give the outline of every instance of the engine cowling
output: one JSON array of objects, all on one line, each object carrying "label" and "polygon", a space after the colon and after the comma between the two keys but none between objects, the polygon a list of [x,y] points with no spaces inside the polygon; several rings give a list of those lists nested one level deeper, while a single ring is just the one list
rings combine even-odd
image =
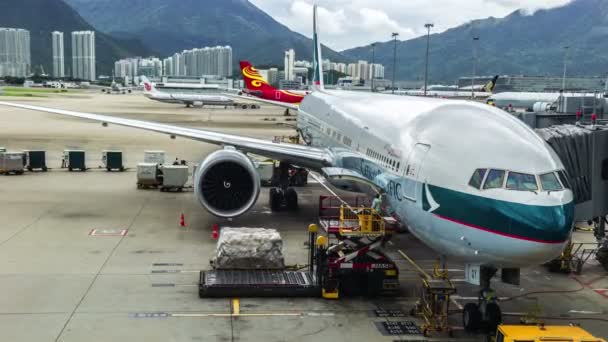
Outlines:
[{"label": "engine cowling", "polygon": [[203,161],[197,170],[195,177],[194,188],[197,197],[202,206],[215,216],[229,218],[240,216],[249,210],[256,203],[260,190],[260,179],[258,171],[252,161],[243,153],[231,148],[226,148],[212,153]]}]

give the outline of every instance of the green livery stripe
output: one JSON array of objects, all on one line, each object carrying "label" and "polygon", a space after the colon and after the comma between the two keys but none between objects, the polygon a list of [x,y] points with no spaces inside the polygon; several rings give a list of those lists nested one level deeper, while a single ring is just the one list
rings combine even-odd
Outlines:
[{"label": "green livery stripe", "polygon": [[[561,206],[547,206],[529,205],[504,201],[483,197],[435,186],[427,185],[432,197],[440,206],[431,213],[442,219],[461,224],[468,227],[518,239],[542,243],[562,243],[568,239],[571,231],[574,214],[574,202]],[[424,189],[422,195],[422,207],[427,212],[431,207]]]}]

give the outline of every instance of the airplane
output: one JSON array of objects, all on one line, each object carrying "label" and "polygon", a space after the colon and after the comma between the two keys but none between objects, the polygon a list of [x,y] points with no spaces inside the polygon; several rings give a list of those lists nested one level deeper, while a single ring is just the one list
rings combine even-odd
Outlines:
[{"label": "airplane", "polygon": [[499,108],[511,107],[515,108],[532,109],[535,103],[540,102],[553,104],[559,100],[560,96],[597,96],[594,94],[572,93],[546,92],[500,92],[492,95],[485,101]]},{"label": "airplane", "polygon": [[113,76],[111,86],[102,88],[102,92],[109,94],[115,93],[120,94],[122,94],[131,93],[134,88],[135,87],[126,87],[119,83],[117,83]]},{"label": "airplane", "polygon": [[[494,89],[499,76],[495,76],[491,81],[484,85],[474,86],[475,91],[473,93],[470,86],[461,88],[453,87],[455,88],[443,86],[444,87],[430,86],[427,89],[426,96],[429,97],[454,98],[471,98],[472,94],[476,98],[486,98],[492,95]],[[398,95],[420,96],[424,96],[424,88],[420,89],[414,90],[396,90],[394,93]],[[384,93],[392,93],[390,89],[389,91],[384,91]]]},{"label": "airplane", "polygon": [[144,75],[141,77],[144,87],[144,96],[152,100],[167,103],[171,103],[184,104],[188,107],[192,107],[195,105],[205,106],[203,105],[234,106],[235,102],[229,97],[220,95],[196,94],[189,94],[183,93],[177,94],[162,92],[156,89],[153,83],[148,80]]},{"label": "airplane", "polygon": [[1,105],[98,121],[105,127],[112,124],[157,132],[222,146],[223,148],[210,154],[199,164],[194,177],[194,194],[203,208],[219,218],[232,218],[244,214],[256,203],[260,190],[260,177],[248,153],[280,160],[281,186],[270,188],[269,205],[273,210],[297,207],[298,195],[289,185],[285,173],[290,165],[298,165],[319,173],[329,183],[343,190],[381,194],[392,216],[407,226],[412,234],[443,257],[460,260],[466,264],[466,281],[482,286],[478,302],[465,304],[462,321],[466,330],[475,331],[483,323],[493,326],[500,324],[501,312],[489,283],[499,268],[504,282],[515,283],[519,281],[519,268],[543,263],[560,255],[570,239],[574,214],[573,196],[562,163],[556,153],[531,129],[518,119],[500,109],[471,101],[330,90],[324,89],[321,51],[317,28],[317,9],[313,10],[314,73],[314,91],[304,97],[298,108],[297,129],[307,137],[306,145],[273,142],[262,139],[111,116],[5,102]]},{"label": "airplane", "polygon": [[[246,87],[239,95],[233,95],[227,94],[225,95],[238,97],[265,103],[278,105],[286,108],[286,114],[290,108],[291,109],[297,110],[298,106],[309,92],[276,89],[267,82],[253,66],[249,61],[240,61],[241,70]],[[243,94],[247,95],[249,96],[243,96]]]}]

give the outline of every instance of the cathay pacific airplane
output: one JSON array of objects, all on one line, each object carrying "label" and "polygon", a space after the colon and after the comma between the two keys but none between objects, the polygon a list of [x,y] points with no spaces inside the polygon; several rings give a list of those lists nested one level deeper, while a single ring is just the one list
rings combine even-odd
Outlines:
[{"label": "cathay pacific airplane", "polygon": [[191,107],[195,105],[201,105],[199,106],[209,105],[232,106],[236,103],[230,98],[225,96],[219,95],[193,94],[177,94],[162,92],[156,89],[153,83],[148,80],[145,76],[142,76],[142,80],[144,87],[144,96],[152,100],[167,103],[174,103],[183,104],[187,107]]},{"label": "cathay pacific airplane", "polygon": [[[467,263],[467,280],[482,285],[482,291],[489,291],[490,278],[501,268],[503,278],[518,277],[518,268],[539,264],[559,256],[571,235],[573,219],[573,195],[566,180],[563,165],[554,151],[532,130],[522,122],[502,110],[474,102],[343,91],[327,91],[323,87],[321,50],[317,34],[315,6],[314,23],[314,75],[316,90],[303,99],[298,109],[297,128],[308,145],[299,145],[130,119],[5,102],[0,105],[64,115],[158,132],[218,145],[225,147],[208,155],[200,164],[195,174],[194,187],[197,199],[204,208],[218,217],[229,218],[244,214],[256,203],[260,190],[260,178],[248,152],[282,161],[284,173],[290,164],[306,167],[323,175],[329,183],[346,190],[384,193],[392,214],[409,227],[411,233],[442,256]],[[493,325],[500,323],[500,309],[491,296],[483,295],[478,302],[465,305],[463,319],[466,330],[476,330],[483,320]],[[297,206],[297,193],[285,181],[281,187],[270,189],[270,206],[274,209]]]}]

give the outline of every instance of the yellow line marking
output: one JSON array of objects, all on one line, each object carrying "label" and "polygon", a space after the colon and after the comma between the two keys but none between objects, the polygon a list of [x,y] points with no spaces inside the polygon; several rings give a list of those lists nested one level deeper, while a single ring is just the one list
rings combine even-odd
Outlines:
[{"label": "yellow line marking", "polygon": [[232,305],[231,310],[233,315],[238,316],[240,313],[240,302],[238,298],[234,298],[231,302]]}]

